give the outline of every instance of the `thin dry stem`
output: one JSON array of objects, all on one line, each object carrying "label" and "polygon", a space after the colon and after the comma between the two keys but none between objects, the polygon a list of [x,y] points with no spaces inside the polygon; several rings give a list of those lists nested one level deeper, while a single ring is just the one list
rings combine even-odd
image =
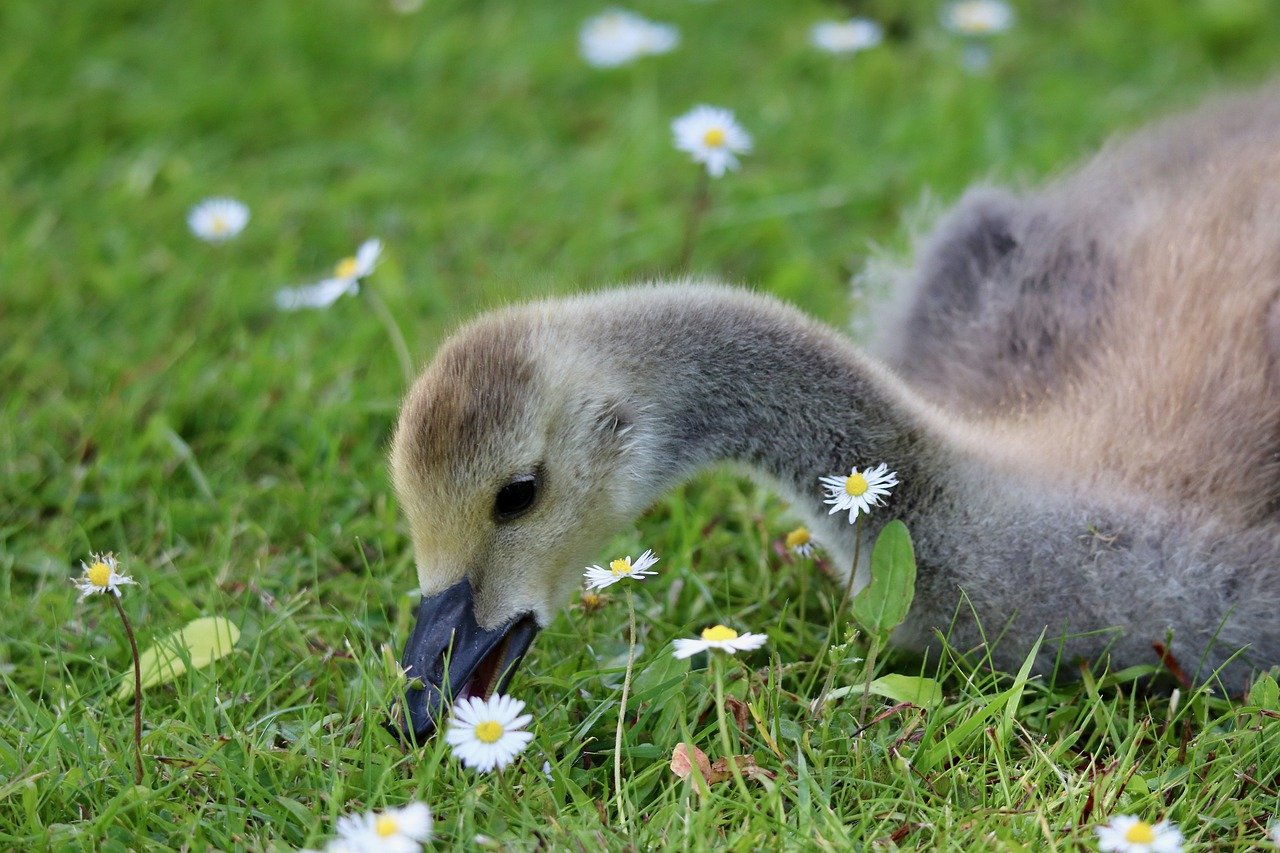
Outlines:
[{"label": "thin dry stem", "polygon": [[109,594],[121,619],[130,646],[133,662],[135,687],[134,694],[134,736],[135,758],[135,781],[140,786],[143,781],[143,765],[141,739],[142,733],[142,691],[140,667],[140,658],[133,630],[118,596]]}]

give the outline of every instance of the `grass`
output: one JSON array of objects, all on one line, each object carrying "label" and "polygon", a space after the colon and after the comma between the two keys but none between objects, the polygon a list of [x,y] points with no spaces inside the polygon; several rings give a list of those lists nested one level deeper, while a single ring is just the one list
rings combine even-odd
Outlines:
[{"label": "grass", "polygon": [[[371,283],[397,318],[420,365],[451,326],[489,305],[670,273],[696,171],[670,148],[668,121],[699,101],[732,107],[757,141],[743,171],[716,182],[693,269],[771,291],[838,325],[862,309],[847,285],[874,249],[905,251],[909,217],[928,194],[947,201],[974,179],[1032,180],[1064,166],[1112,133],[1218,89],[1263,79],[1280,43],[1280,24],[1263,0],[1018,2],[1019,26],[997,42],[989,75],[958,73],[959,47],[937,28],[936,6],[872,0],[848,5],[890,24],[887,46],[844,62],[806,46],[809,23],[848,12],[837,3],[640,2],[637,11],[681,26],[679,50],[610,72],[587,68],[574,54],[576,26],[601,4],[433,1],[406,18],[375,2],[153,4],[135,0],[0,4],[0,341],[0,684],[0,847],[30,849],[285,849],[322,846],[339,814],[421,798],[433,806],[439,847],[598,848],[1089,848],[1093,824],[1118,811],[1176,820],[1196,850],[1257,846],[1280,803],[1280,728],[1273,714],[1202,692],[1148,698],[1126,673],[1020,682],[960,653],[924,663],[890,655],[881,670],[938,675],[947,692],[940,708],[900,710],[858,735],[855,699],[814,720],[806,706],[832,664],[841,684],[862,677],[856,666],[819,660],[834,583],[772,549],[788,526],[785,506],[725,472],[708,474],[660,503],[602,557],[654,547],[663,575],[636,588],[641,645],[626,732],[626,802],[644,818],[624,830],[612,812],[612,743],[626,649],[621,595],[592,613],[573,605],[540,636],[512,688],[536,713],[536,740],[506,773],[476,778],[450,759],[441,741],[406,753],[379,725],[396,688],[391,665],[413,615],[411,550],[385,475],[384,453],[403,384],[395,353],[369,304],[350,298],[323,312],[283,315],[271,308],[273,290],[319,274],[370,234],[383,237],[388,253]],[[200,615],[226,615],[243,629],[235,654],[145,695],[146,784],[132,784],[130,709],[110,697],[128,668],[128,649],[110,606],[79,600],[68,579],[91,550],[115,550],[142,584],[123,600],[144,644]],[[700,796],[667,769],[677,741],[723,755],[707,671],[670,660],[668,641],[715,618],[769,632],[770,644],[723,685],[760,716],[732,738],[777,777],[744,795],[732,781]],[[193,241],[182,219],[195,200],[226,192],[254,210],[247,233],[222,247]]]}]

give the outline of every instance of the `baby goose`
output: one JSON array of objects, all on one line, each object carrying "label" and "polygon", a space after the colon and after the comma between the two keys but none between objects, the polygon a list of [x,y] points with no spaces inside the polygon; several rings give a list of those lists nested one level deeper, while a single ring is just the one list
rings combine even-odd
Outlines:
[{"label": "baby goose", "polygon": [[1036,667],[1109,653],[1118,666],[1154,660],[1150,644],[1172,634],[1172,652],[1205,679],[1217,669],[1234,688],[1256,667],[1280,663],[1280,524],[1276,516],[1280,426],[1275,359],[1280,349],[1280,160],[1280,98],[1271,90],[1168,123],[1110,149],[1073,175],[1023,199],[982,190],[967,197],[928,245],[876,359],[859,351],[844,336],[767,296],[689,281],[635,287],[505,309],[476,319],[448,340],[406,397],[393,442],[390,471],[411,528],[423,598],[403,662],[425,685],[410,693],[408,731],[420,737],[433,730],[446,697],[484,694],[501,685],[606,542],[667,490],[710,464],[738,462],[786,497],[841,566],[852,560],[854,527],[827,512],[818,477],[884,461],[902,482],[862,530],[871,539],[887,519],[903,518],[914,538],[920,568],[915,605],[895,642],[922,649],[940,629],[962,648],[981,643],[979,625],[1002,640],[990,651],[997,666],[1017,666],[1043,631],[1048,635]]}]

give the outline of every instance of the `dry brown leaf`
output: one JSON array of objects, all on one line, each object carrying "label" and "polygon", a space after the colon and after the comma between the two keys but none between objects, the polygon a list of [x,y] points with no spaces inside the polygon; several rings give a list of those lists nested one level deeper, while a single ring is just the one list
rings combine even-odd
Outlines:
[{"label": "dry brown leaf", "polygon": [[732,777],[732,773],[726,760],[722,758],[716,760],[711,767],[711,775],[708,782],[720,782]]},{"label": "dry brown leaf", "polygon": [[732,696],[725,697],[725,710],[732,716],[739,731],[745,734],[748,730],[748,726],[749,710],[747,704]]},{"label": "dry brown leaf", "polygon": [[[682,742],[673,750],[670,766],[673,773],[681,779],[689,779],[695,762],[703,779],[709,784],[724,782],[732,777],[732,769],[728,759],[721,758],[711,763],[705,753],[699,749]],[[776,779],[776,773],[758,766],[754,755],[744,754],[733,759],[744,778],[760,781]],[[693,756],[691,761],[690,750]]]},{"label": "dry brown leaf", "polygon": [[[734,761],[744,777],[758,781],[776,779],[776,773],[765,768],[759,767],[754,756],[750,754],[735,756]],[[711,767],[712,777],[710,781],[722,781],[732,776],[732,769],[728,760],[722,758],[715,761]]]},{"label": "dry brown leaf", "polygon": [[[688,779],[692,771],[693,762],[696,762],[700,773],[703,778],[710,781],[712,773],[711,766],[706,754],[696,747],[680,742],[673,751],[670,766],[673,773],[681,779]],[[693,761],[690,760],[689,753],[691,749],[693,754]]]}]

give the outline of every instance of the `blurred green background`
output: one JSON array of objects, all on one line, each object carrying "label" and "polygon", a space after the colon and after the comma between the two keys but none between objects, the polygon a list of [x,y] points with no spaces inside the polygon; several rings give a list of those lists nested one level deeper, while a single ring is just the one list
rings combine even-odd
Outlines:
[{"label": "blurred green background", "polygon": [[[404,382],[385,332],[364,298],[342,300],[327,310],[286,315],[272,306],[275,289],[314,280],[368,236],[385,241],[384,261],[369,282],[398,319],[419,367],[451,326],[482,309],[517,299],[671,275],[697,167],[671,145],[670,121],[699,102],[731,108],[756,141],[741,170],[716,181],[692,272],[773,292],[838,325],[864,309],[849,283],[873,254],[907,255],[911,224],[976,181],[1027,184],[1068,166],[1110,136],[1209,94],[1263,80],[1276,65],[1280,18],[1267,0],[1017,1],[1015,27],[992,39],[989,70],[964,72],[959,41],[939,25],[940,4],[921,2],[634,2],[628,8],[681,29],[678,49],[615,69],[592,69],[577,54],[578,27],[604,3],[427,1],[406,15],[381,2],[8,2],[0,4],[0,591],[0,677],[19,702],[0,713],[0,844],[26,846],[58,826],[67,845],[178,844],[199,823],[198,846],[321,843],[324,820],[354,805],[459,790],[466,777],[415,778],[360,717],[382,699],[378,644],[403,640],[414,573],[385,472],[386,445]],[[128,787],[126,722],[96,711],[128,657],[109,608],[80,603],[67,579],[90,550],[115,550],[144,584],[126,599],[144,637],[167,631],[200,614],[228,614],[246,629],[238,662],[151,698],[149,751],[204,756],[212,727],[235,739],[291,707],[309,724],[338,713],[325,738],[361,750],[359,779],[343,790],[294,736],[272,781],[241,756],[195,801],[171,813]],[[781,507],[742,483],[705,477],[653,511],[619,547],[652,546],[679,565],[762,565]],[[536,647],[521,688],[534,707],[556,704],[577,682],[550,664],[601,629],[561,618]],[[226,245],[203,244],[186,230],[185,211],[207,195],[234,195],[253,210],[246,232]],[[812,23],[857,13],[887,27],[884,45],[849,58],[822,54],[807,43]],[[712,574],[701,594],[740,619],[760,606],[759,577],[730,582]],[[226,692],[254,697],[225,721],[203,704],[216,678]],[[691,585],[663,617],[673,634],[704,608]],[[589,797],[607,798],[607,775],[598,762],[577,780]],[[346,638],[377,672],[340,668]],[[498,831],[469,811],[464,830]]]}]

